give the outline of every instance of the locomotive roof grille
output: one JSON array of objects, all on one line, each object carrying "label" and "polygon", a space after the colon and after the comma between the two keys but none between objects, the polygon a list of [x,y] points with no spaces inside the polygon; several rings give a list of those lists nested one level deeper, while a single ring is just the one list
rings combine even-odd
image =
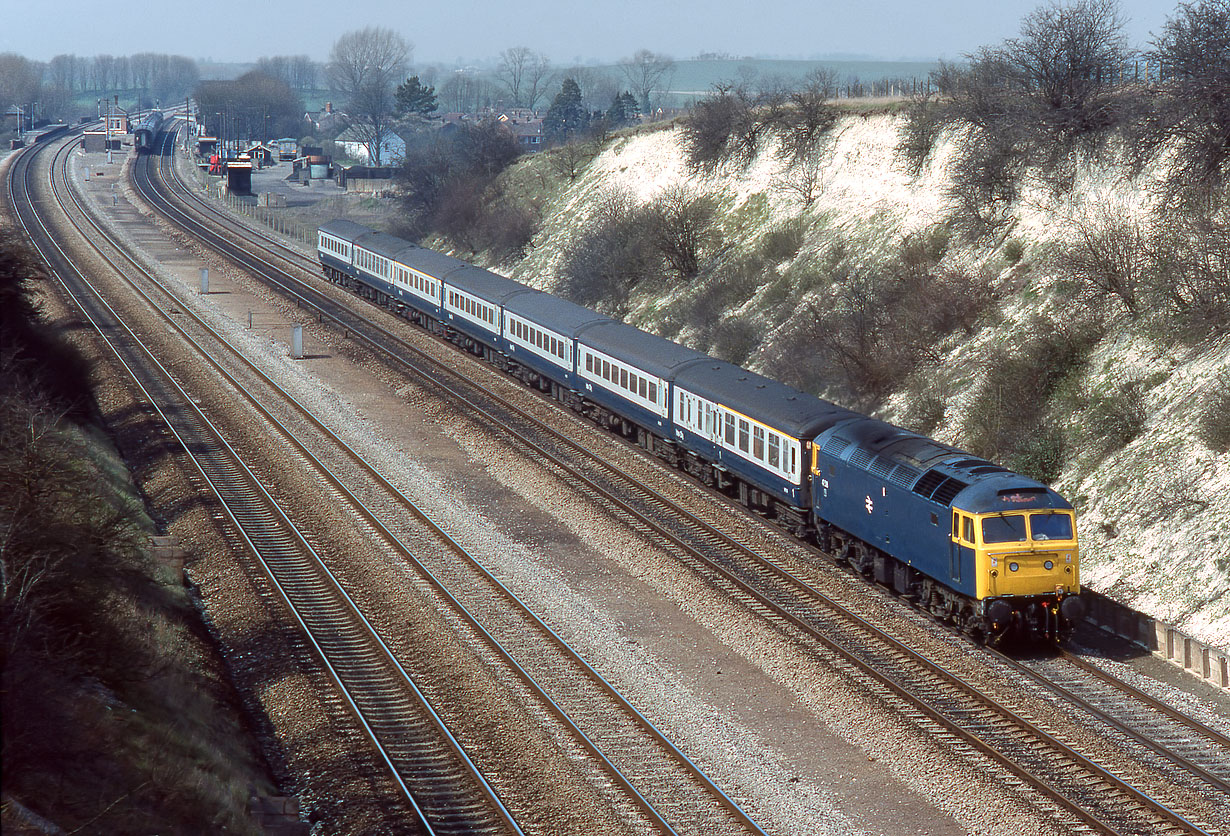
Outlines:
[{"label": "locomotive roof grille", "polygon": [[930,498],[934,501],[942,505],[949,505],[956,496],[963,490],[968,487],[968,483],[949,477],[937,488]]},{"label": "locomotive roof grille", "polygon": [[831,436],[825,443],[822,450],[825,454],[838,457],[849,447],[852,442],[839,436]]}]

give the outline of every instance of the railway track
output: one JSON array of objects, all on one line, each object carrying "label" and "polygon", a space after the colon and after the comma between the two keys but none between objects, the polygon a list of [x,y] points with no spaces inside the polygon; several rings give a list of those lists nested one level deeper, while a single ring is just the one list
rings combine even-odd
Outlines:
[{"label": "railway track", "polygon": [[[629,820],[664,833],[761,832],[751,819],[579,656],[447,534],[320,421],[216,333],[209,336],[286,404],[306,418],[314,432],[361,470],[383,492],[378,503],[359,501],[357,494],[371,495],[370,484],[352,484],[325,465],[291,429],[272,415],[267,408],[191,335],[183,335],[212,366],[302,454],[352,509],[369,523],[386,545],[419,568],[425,581],[482,637],[537,701],[578,739],[596,764],[593,780],[615,786],[615,804]],[[147,290],[132,282],[133,290],[162,311],[165,326],[183,332],[182,313],[171,298],[156,301]],[[408,516],[420,527],[429,528],[436,536],[415,554],[404,542],[421,534],[403,523]],[[465,593],[452,592],[437,576],[450,571],[452,588],[468,583]],[[472,569],[468,576],[456,570],[457,557]],[[497,613],[490,612],[492,597],[502,600]],[[204,321],[192,315],[198,329],[208,329]],[[154,276],[147,274],[145,284],[157,284]],[[181,316],[170,316],[168,306]],[[459,598],[468,597],[469,609]],[[487,629],[482,622],[499,626]]]},{"label": "railway track", "polygon": [[1058,693],[1071,704],[1076,705],[1156,754],[1171,767],[1181,769],[1216,792],[1230,796],[1230,738],[1112,675],[1078,655],[1062,649],[1055,652],[1023,658],[1001,656],[1011,666]]},{"label": "railway track", "polygon": [[[606,469],[581,449],[523,411],[510,420],[511,408],[490,391],[476,391],[472,382],[455,380],[436,364],[429,378],[464,389],[468,409],[490,409],[487,422],[501,426],[526,425],[527,430],[515,430],[534,453],[609,507],[619,508],[625,519],[685,557],[700,572],[778,627],[806,634],[810,646],[852,676],[870,682],[940,739],[969,750],[971,758],[990,760],[1015,784],[1044,807],[1049,805],[1075,832],[1158,833],[1216,833],[1212,825],[1194,820],[1170,804],[1132,786],[1137,777],[1118,774],[1077,751],[1044,723],[1014,714],[957,677],[916,654],[772,562],[689,515],[645,485],[632,485],[623,473]],[[373,330],[350,310],[333,313],[335,304],[309,287],[291,290],[307,303],[366,337],[377,351],[417,351],[381,329]],[[267,266],[278,260],[307,273],[302,256],[269,253],[260,260]],[[293,288],[291,276],[276,279]]]},{"label": "railway track", "polygon": [[[40,146],[19,158],[9,178],[8,195],[14,214],[78,310],[88,320],[187,453],[254,557],[259,560],[348,706],[372,742],[402,795],[415,830],[430,833],[502,833],[519,831],[493,791],[431,709],[405,671],[327,569],[324,562],[286,512],[264,488],[244,460],[171,373],[95,289],[72,255],[60,246],[45,214],[54,202],[85,239],[97,237],[71,215],[82,210],[69,196],[63,176],[63,160],[75,143],[58,146]],[[55,147],[51,179],[45,184],[34,177],[38,155]],[[99,247],[98,254],[111,262]]]}]

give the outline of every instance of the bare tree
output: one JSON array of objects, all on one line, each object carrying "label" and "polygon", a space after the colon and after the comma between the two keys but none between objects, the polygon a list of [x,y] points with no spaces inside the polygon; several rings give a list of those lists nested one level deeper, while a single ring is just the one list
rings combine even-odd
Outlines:
[{"label": "bare tree", "polygon": [[318,76],[318,65],[308,55],[297,55],[290,58],[291,86],[299,90],[306,90],[315,89]]},{"label": "bare tree", "polygon": [[46,91],[54,101],[57,109],[66,107],[71,101],[76,79],[76,67],[77,59],[75,55],[67,54],[61,54],[53,57],[48,66],[48,74],[51,90]]},{"label": "bare tree", "polygon": [[681,280],[687,280],[699,275],[702,257],[713,241],[712,222],[717,208],[711,198],[694,193],[685,186],[677,185],[666,189],[650,206],[650,222],[651,237],[667,264]]},{"label": "bare tree", "polygon": [[637,95],[642,113],[648,116],[652,113],[652,95],[668,87],[674,74],[675,64],[672,58],[666,54],[654,53],[646,49],[640,49],[632,56],[618,62],[619,67],[631,87],[631,91]]},{"label": "bare tree", "polygon": [[461,69],[455,71],[440,85],[438,95],[440,103],[446,112],[473,113],[478,111],[482,102],[489,98],[488,83],[477,73],[471,70]]},{"label": "bare tree", "polygon": [[151,88],[153,79],[154,64],[156,56],[151,53],[137,53],[130,58],[130,66],[134,86],[141,90],[147,90]]},{"label": "bare tree", "polygon": [[1055,266],[1079,281],[1093,293],[1093,304],[1100,304],[1108,295],[1117,298],[1133,319],[1139,315],[1141,307],[1140,297],[1150,268],[1150,243],[1148,233],[1138,222],[1122,219],[1122,213],[1105,207],[1101,214],[1074,219],[1073,226],[1077,234],[1076,244],[1068,251],[1057,255]]},{"label": "bare tree", "polygon": [[1166,68],[1166,77],[1161,84],[1155,112],[1144,124],[1141,134],[1143,154],[1152,155],[1169,142],[1176,145],[1175,162],[1168,180],[1169,191],[1183,198],[1185,203],[1198,203],[1215,197],[1230,173],[1230,50],[1230,0],[1199,0],[1181,3],[1173,16],[1167,21],[1149,56]]},{"label": "bare tree", "polygon": [[798,198],[804,207],[810,207],[819,196],[822,190],[822,165],[816,154],[808,154],[799,157],[789,169],[772,181],[772,186]]},{"label": "bare tree", "polygon": [[392,30],[375,27],[347,32],[336,41],[331,51],[328,72],[331,87],[344,97],[346,110],[353,120],[352,127],[367,147],[373,163],[380,166],[381,145],[391,129],[396,107],[394,88],[405,76],[412,49],[405,39]]},{"label": "bare tree", "polygon": [[837,75],[835,69],[817,68],[808,74],[799,86],[789,93],[789,107],[783,111],[783,120],[787,129],[786,140],[783,144],[782,151],[794,164],[810,159],[816,142],[836,121],[835,111],[827,105],[837,88]]},{"label": "bare tree", "polygon": [[131,83],[130,65],[128,56],[117,56],[114,63],[113,72],[114,84],[117,90],[122,90],[129,89],[133,86]]},{"label": "bare tree", "polygon": [[112,76],[115,60],[113,56],[106,54],[94,56],[93,63],[93,69],[95,90],[104,93],[109,92],[112,84]]},{"label": "bare tree", "polygon": [[503,50],[500,55],[500,62],[495,74],[499,83],[507,89],[511,97],[513,106],[533,109],[542,97],[548,85],[551,74],[549,57],[523,46]]},{"label": "bare tree", "polygon": [[14,53],[0,53],[0,108],[6,110],[10,106],[16,104],[26,110],[27,103],[39,99],[41,86],[42,66]]}]

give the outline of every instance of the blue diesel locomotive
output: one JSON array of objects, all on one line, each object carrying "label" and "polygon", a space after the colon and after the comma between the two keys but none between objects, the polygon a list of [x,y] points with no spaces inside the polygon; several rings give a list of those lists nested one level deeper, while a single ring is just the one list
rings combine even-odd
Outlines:
[{"label": "blue diesel locomotive", "polygon": [[353,222],[337,219],[318,228],[318,252],[324,275],[488,361],[758,513],[800,537],[814,540],[827,552],[978,639],[1010,635],[1063,640],[1083,615],[1079,581],[1079,553],[1073,507],[1049,487],[952,447],[839,406],[501,276]]}]

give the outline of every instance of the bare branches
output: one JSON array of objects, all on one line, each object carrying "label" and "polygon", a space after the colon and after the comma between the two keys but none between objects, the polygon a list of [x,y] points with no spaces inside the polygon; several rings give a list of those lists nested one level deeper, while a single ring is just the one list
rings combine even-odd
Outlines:
[{"label": "bare branches", "polygon": [[327,73],[331,87],[345,98],[347,110],[354,120],[353,128],[366,144],[375,166],[380,164],[381,146],[390,129],[396,106],[394,88],[405,76],[406,67],[413,49],[401,36],[391,30],[375,27],[368,27],[362,30],[348,32],[339,37],[332,48]]},{"label": "bare branches", "polygon": [[627,80],[633,93],[637,95],[641,112],[647,116],[652,114],[652,95],[669,87],[676,68],[673,59],[666,54],[654,53],[646,49],[640,49],[632,56],[618,62],[621,71]]},{"label": "bare branches", "polygon": [[549,85],[551,74],[551,63],[548,57],[523,46],[506,49],[500,53],[500,62],[495,72],[498,82],[508,91],[513,106],[534,109]]},{"label": "bare branches", "polygon": [[1174,16],[1167,21],[1149,56],[1166,68],[1166,76],[1160,85],[1156,110],[1143,121],[1137,134],[1144,153],[1152,153],[1172,142],[1176,147],[1175,162],[1166,186],[1168,203],[1197,207],[1214,208],[1223,201],[1222,188],[1230,177],[1230,62],[1230,0],[1201,0],[1180,4]]}]

